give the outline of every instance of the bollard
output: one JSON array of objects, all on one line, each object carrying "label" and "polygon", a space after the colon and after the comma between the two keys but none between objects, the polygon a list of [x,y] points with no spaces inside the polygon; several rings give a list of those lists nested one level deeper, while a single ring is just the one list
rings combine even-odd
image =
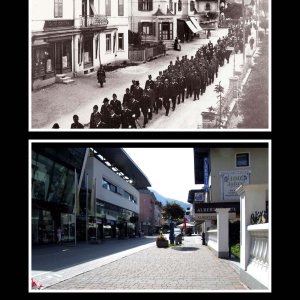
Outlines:
[{"label": "bollard", "polygon": [[202,232],[202,245],[205,245],[205,234],[206,233]]}]

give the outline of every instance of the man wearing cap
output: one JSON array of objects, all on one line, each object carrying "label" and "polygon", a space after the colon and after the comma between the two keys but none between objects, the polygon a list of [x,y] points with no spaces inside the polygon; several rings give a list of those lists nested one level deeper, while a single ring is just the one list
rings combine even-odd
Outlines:
[{"label": "man wearing cap", "polygon": [[197,73],[198,72],[194,72],[193,81],[192,79],[192,84],[194,95],[194,99],[193,101],[199,100],[199,96],[201,85],[201,80]]},{"label": "man wearing cap", "polygon": [[115,94],[113,94],[113,98],[110,102],[110,105],[113,106],[114,110],[114,112],[118,115],[120,115],[122,110],[121,101],[117,99],[117,95]]},{"label": "man wearing cap", "polygon": [[123,129],[129,128],[133,128],[132,126],[133,121],[132,119],[134,114],[132,110],[129,109],[128,106],[127,102],[124,102],[123,104],[123,108],[121,114],[121,119],[122,129],[125,128]]},{"label": "man wearing cap", "polygon": [[135,96],[132,96],[131,99],[131,109],[133,113],[132,118],[132,128],[137,128],[135,120],[137,120],[140,116],[140,105],[138,101],[133,97]]},{"label": "man wearing cap", "polygon": [[188,98],[192,96],[192,85],[193,75],[191,71],[192,70],[188,70],[186,78],[187,93],[186,98]]},{"label": "man wearing cap", "polygon": [[172,104],[172,110],[174,111],[176,107],[176,103],[177,97],[179,94],[179,89],[178,84],[175,80],[175,77],[173,77],[171,82],[170,85],[171,94]]},{"label": "man wearing cap", "polygon": [[148,84],[153,91],[154,88],[154,81],[152,80],[152,76],[150,75],[148,75],[148,80],[146,80],[145,86],[145,90]]},{"label": "man wearing cap", "polygon": [[170,103],[172,99],[171,98],[171,92],[170,85],[168,81],[168,79],[165,79],[163,90],[163,105],[166,110],[166,116],[168,116],[169,111],[170,107]]},{"label": "man wearing cap", "polygon": [[155,94],[155,111],[157,115],[158,113],[158,109],[160,109],[162,108],[163,92],[163,84],[158,76],[157,79],[155,82],[154,90]]},{"label": "man wearing cap", "polygon": [[126,92],[123,97],[123,101],[122,105],[126,102],[128,106],[129,110],[131,106],[131,99],[130,101],[132,94],[130,92],[129,88],[126,88]]},{"label": "man wearing cap", "polygon": [[94,105],[93,109],[93,113],[92,111],[90,118],[90,122],[84,125],[86,126],[90,125],[89,129],[90,128],[93,129],[98,128],[96,124],[100,122],[100,114],[98,110],[98,106],[96,105]]},{"label": "man wearing cap", "polygon": [[110,115],[108,119],[108,128],[115,129],[119,129],[121,124],[121,120],[119,116],[119,115],[116,114],[114,110],[114,106],[112,105],[109,106]]},{"label": "man wearing cap", "polygon": [[184,102],[185,94],[186,84],[186,80],[184,76],[183,77],[182,72],[179,73],[178,82],[179,93],[178,100],[178,104],[180,104],[180,98],[182,98],[181,102],[183,103]]},{"label": "man wearing cap", "polygon": [[74,115],[73,118],[74,123],[71,124],[71,129],[84,129],[84,126],[80,123],[78,122],[79,118],[78,115]]},{"label": "man wearing cap", "polygon": [[106,124],[106,128],[109,128],[107,127],[108,125],[108,119],[110,115],[109,106],[109,100],[108,98],[104,98],[103,102],[103,106],[102,104],[100,112],[101,116],[101,120]]},{"label": "man wearing cap", "polygon": [[151,101],[149,96],[146,91],[147,90],[144,90],[141,98],[139,102],[140,102],[140,109],[142,112],[144,117],[143,128],[145,128],[147,123],[148,123],[148,119],[147,118],[149,112],[150,114],[150,109]]},{"label": "man wearing cap", "polygon": [[155,107],[155,95],[154,90],[150,88],[150,85],[146,85],[146,89],[144,90],[146,93],[150,98],[150,112],[148,114],[148,119],[151,120],[152,118],[153,107]]},{"label": "man wearing cap", "polygon": [[140,102],[141,98],[143,94],[143,90],[140,86],[139,81],[136,81],[135,84],[136,85],[134,90],[133,91],[133,96],[134,96],[136,100]]}]

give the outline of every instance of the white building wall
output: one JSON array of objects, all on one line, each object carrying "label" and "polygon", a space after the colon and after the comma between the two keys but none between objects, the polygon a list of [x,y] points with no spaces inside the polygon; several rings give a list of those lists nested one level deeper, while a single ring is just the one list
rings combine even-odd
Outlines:
[{"label": "white building wall", "polygon": [[[127,209],[136,213],[139,213],[139,192],[130,184],[121,178],[121,177],[104,165],[94,157],[88,157],[86,165],[85,173],[88,173],[89,189],[92,185],[92,180],[94,177],[97,178],[96,193],[96,197],[104,201],[118,206]],[[137,198],[137,204],[117,194],[103,188],[102,185],[102,178],[104,177],[112,183],[120,187]]]}]

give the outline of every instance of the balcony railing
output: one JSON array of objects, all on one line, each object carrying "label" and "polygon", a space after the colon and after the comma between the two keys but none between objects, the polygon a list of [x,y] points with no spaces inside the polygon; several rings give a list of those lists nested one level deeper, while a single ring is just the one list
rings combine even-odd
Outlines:
[{"label": "balcony railing", "polygon": [[107,18],[105,15],[86,15],[84,16],[80,15],[80,27],[84,27],[99,26],[106,27],[108,23],[108,19]]}]

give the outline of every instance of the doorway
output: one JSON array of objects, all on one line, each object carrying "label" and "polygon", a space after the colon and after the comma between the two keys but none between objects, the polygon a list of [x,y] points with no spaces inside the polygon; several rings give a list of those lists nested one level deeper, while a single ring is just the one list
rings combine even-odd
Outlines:
[{"label": "doorway", "polygon": [[56,74],[61,74],[62,72],[62,64],[61,55],[62,57],[61,50],[61,42],[57,42],[56,44],[55,42],[55,70]]},{"label": "doorway", "polygon": [[159,36],[160,36],[162,40],[172,40],[173,38],[173,23],[165,22],[163,22],[159,24]]}]

